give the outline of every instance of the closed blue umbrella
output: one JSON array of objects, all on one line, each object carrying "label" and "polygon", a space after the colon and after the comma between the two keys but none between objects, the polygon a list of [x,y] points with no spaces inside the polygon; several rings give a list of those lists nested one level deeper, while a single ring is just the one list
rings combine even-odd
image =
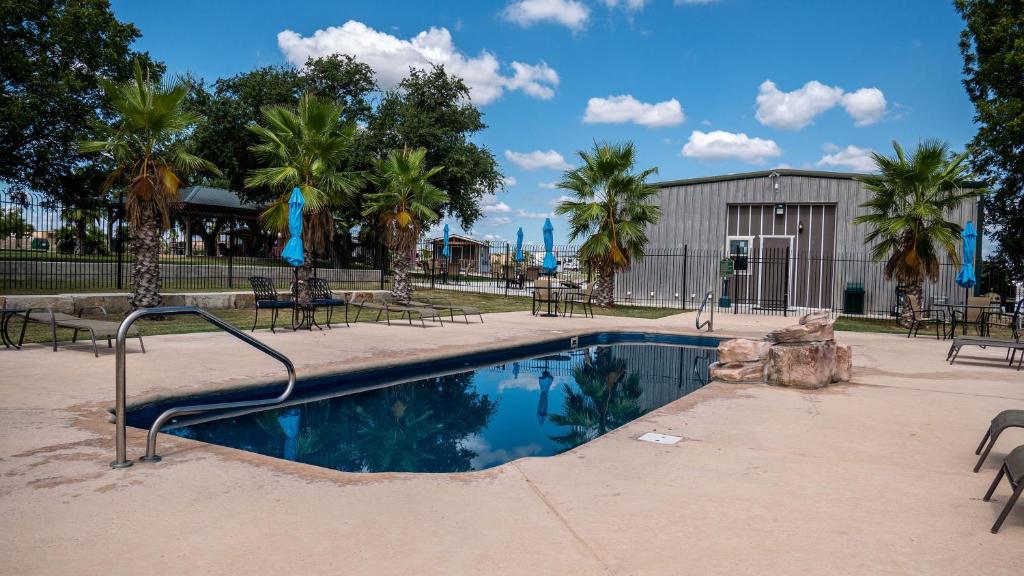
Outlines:
[{"label": "closed blue umbrella", "polygon": [[516,262],[522,262],[524,258],[523,257],[522,247],[524,234],[522,228],[520,227],[517,232],[516,248],[514,257]]},{"label": "closed blue umbrella", "polygon": [[446,223],[443,230],[443,239],[442,256],[446,259],[448,259],[450,255],[449,242],[449,227]]},{"label": "closed blue umbrella", "polygon": [[965,226],[961,234],[963,255],[962,256],[962,266],[956,278],[956,283],[965,289],[969,289],[974,287],[977,282],[973,263],[976,247],[977,232],[972,221],[968,221]]},{"label": "closed blue umbrella", "polygon": [[553,253],[553,226],[549,218],[544,221],[543,236],[545,249],[545,253],[542,265],[543,272],[550,274],[555,274],[557,267],[557,262]]},{"label": "closed blue umbrella", "polygon": [[302,239],[303,222],[302,215],[304,200],[299,187],[295,187],[289,200],[288,205],[289,209],[288,218],[289,233],[290,237],[281,253],[281,257],[292,266],[301,266],[304,262],[304,253]]},{"label": "closed blue umbrella", "polygon": [[294,461],[297,460],[299,454],[298,445],[299,430],[301,414],[298,408],[291,408],[277,417],[281,428],[285,435],[285,443],[283,453],[285,459]]},{"label": "closed blue umbrella", "polygon": [[543,425],[546,419],[548,412],[549,396],[549,392],[555,379],[545,367],[542,374],[539,378],[539,384],[541,393],[538,401],[537,414],[539,424]]}]

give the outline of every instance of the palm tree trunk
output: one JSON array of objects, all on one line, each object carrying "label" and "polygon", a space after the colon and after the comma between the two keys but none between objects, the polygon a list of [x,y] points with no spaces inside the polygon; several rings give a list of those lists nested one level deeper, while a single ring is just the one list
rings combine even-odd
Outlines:
[{"label": "palm tree trunk", "polygon": [[309,289],[308,281],[313,275],[313,267],[311,261],[312,255],[309,251],[305,251],[303,263],[296,268],[296,272],[295,301],[299,308],[309,309],[312,305],[312,296]]},{"label": "palm tree trunk", "polygon": [[610,307],[614,305],[614,272],[611,266],[607,264],[602,264],[598,267],[597,274],[597,285],[594,292],[594,296],[597,304],[601,307]]},{"label": "palm tree trunk", "polygon": [[85,218],[80,219],[75,221],[75,225],[74,254],[77,256],[81,256],[86,254],[86,235],[87,231],[86,228],[87,226]]},{"label": "palm tree trunk", "polygon": [[139,225],[132,228],[132,245],[135,258],[133,270],[133,292],[130,302],[133,308],[144,308],[155,307],[161,305],[159,255],[160,250],[159,237],[158,216],[153,206],[143,205],[140,209]]},{"label": "palm tree trunk", "polygon": [[906,284],[901,305],[901,312],[899,322],[900,325],[908,329],[913,321],[913,314],[911,309],[910,300],[911,296],[915,297],[922,310],[924,309],[924,304],[921,299],[923,291],[921,282],[919,280]]},{"label": "palm tree trunk", "polygon": [[409,253],[404,250],[397,249],[392,251],[392,264],[394,279],[392,290],[392,294],[395,299],[401,302],[406,302],[410,300],[412,296],[412,287],[409,281],[409,273],[411,261]]}]

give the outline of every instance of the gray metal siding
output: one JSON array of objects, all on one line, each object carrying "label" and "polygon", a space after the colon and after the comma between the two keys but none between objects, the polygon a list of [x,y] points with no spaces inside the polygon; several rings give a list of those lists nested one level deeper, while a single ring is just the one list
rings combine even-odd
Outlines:
[{"label": "gray metal siding", "polygon": [[[650,253],[681,251],[687,247],[691,255],[701,252],[723,252],[729,224],[728,211],[730,204],[773,204],[777,203],[806,205],[835,204],[834,257],[838,259],[853,257],[866,258],[870,249],[865,243],[868,226],[852,224],[853,219],[867,211],[860,206],[869,199],[869,194],[860,182],[849,178],[782,173],[777,177],[779,187],[774,190],[772,179],[765,173],[747,178],[703,181],[666,186],[661,190],[660,201],[663,213],[662,221],[648,230]],[[680,279],[655,273],[651,266],[637,266],[632,270],[622,274],[616,288],[616,297],[622,299],[629,287],[644,287],[660,294],[680,292],[685,300],[692,294],[699,294],[712,287],[697,285],[698,274],[692,274],[687,286],[682,286]],[[870,284],[881,271],[881,266],[840,267],[828,272],[820,262],[818,274],[807,273],[797,289],[808,290],[810,276],[816,279],[827,277],[832,280],[831,295],[822,295],[820,306],[826,307],[833,302],[840,306],[842,290],[848,281]],[[950,214],[950,220],[963,224],[969,219],[977,221],[977,202],[972,199]],[[876,292],[868,295],[867,309],[880,309],[891,295]],[[806,226],[810,225],[804,217],[805,205],[796,216],[787,208],[786,227],[791,228],[802,218]],[[937,285],[943,286],[948,282],[943,277]],[[818,226],[822,216],[819,207]],[[944,292],[935,296],[948,296]]]}]

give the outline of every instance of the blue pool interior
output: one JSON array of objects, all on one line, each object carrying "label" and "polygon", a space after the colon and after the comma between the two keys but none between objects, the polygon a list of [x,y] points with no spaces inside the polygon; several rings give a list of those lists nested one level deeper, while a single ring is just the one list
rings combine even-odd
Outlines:
[{"label": "blue pool interior", "polygon": [[[574,448],[699,388],[708,381],[707,366],[716,359],[716,338],[634,333],[603,333],[579,336],[574,348],[570,338],[422,363],[345,373],[337,376],[301,381],[296,393],[286,405],[264,410],[180,419],[164,430],[171,434],[333,469],[356,472],[455,472],[485,469],[522,457],[552,455]],[[159,412],[171,406],[274,396],[280,387],[223,393],[135,410],[128,414],[129,425],[147,427]]]}]

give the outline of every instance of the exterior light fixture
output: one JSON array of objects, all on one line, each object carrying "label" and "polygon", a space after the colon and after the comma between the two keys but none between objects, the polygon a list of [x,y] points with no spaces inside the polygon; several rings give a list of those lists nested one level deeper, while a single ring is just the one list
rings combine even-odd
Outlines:
[{"label": "exterior light fixture", "polygon": [[802,221],[799,221],[798,226],[798,233],[801,234],[804,232],[804,225]]},{"label": "exterior light fixture", "polygon": [[785,212],[785,205],[782,203],[776,203],[774,209],[776,217],[777,216],[784,216]]},{"label": "exterior light fixture", "polygon": [[655,296],[655,292],[651,291],[649,295],[650,297],[654,297]]}]

